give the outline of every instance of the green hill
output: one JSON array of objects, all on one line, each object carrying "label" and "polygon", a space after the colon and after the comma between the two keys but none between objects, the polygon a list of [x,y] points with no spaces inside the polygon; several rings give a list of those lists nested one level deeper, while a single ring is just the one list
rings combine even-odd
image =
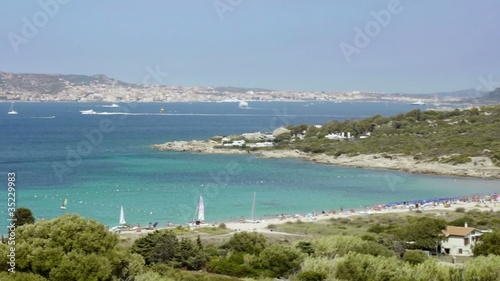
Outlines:
[{"label": "green hill", "polygon": [[[383,154],[392,155],[396,154],[414,156],[415,159],[445,162],[455,164],[470,162],[472,156],[487,156],[498,166],[500,166],[500,106],[488,106],[460,110],[456,109],[452,111],[421,111],[417,109],[390,117],[385,117],[378,115],[360,120],[332,121],[325,124],[320,127],[304,125],[288,126],[291,132],[279,136],[277,140],[279,144],[274,148],[297,149],[305,152],[320,153],[336,156],[344,155],[353,156],[361,154]],[[328,134],[343,133],[349,132],[352,137],[350,140],[330,140]]]}]

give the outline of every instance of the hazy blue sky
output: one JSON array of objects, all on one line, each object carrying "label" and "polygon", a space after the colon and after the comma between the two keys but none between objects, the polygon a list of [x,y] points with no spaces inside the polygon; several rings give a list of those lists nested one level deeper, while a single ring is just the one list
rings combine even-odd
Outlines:
[{"label": "hazy blue sky", "polygon": [[122,1],[43,0],[39,1],[3,1],[0,13],[0,71],[75,74],[104,74],[127,82],[142,83],[151,68],[170,73],[168,77],[159,79],[162,84],[177,85],[233,86],[305,90],[364,90],[417,93],[456,90],[476,87],[481,77],[491,76],[494,81],[500,81],[500,0],[467,1],[463,0],[426,1],[394,0],[368,1],[302,0],[236,0]]}]

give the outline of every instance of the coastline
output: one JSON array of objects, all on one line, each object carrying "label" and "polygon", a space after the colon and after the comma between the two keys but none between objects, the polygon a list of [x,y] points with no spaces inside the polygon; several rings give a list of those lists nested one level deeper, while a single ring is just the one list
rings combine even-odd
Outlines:
[{"label": "coastline", "polygon": [[344,155],[337,157],[324,154],[317,154],[307,153],[297,150],[248,150],[236,148],[216,148],[220,144],[212,140],[205,141],[195,140],[190,141],[179,141],[167,142],[163,144],[154,144],[149,147],[161,151],[171,151],[210,154],[252,154],[264,158],[298,158],[320,164],[324,164],[357,168],[395,170],[409,173],[450,176],[468,177],[490,179],[500,179],[500,167],[496,167],[488,157],[471,157],[472,161],[468,163],[454,165],[445,163],[431,162],[423,160],[415,160],[412,156],[398,155],[389,155],[373,154],[361,155],[349,157]]},{"label": "coastline", "polygon": [[[415,204],[395,205],[378,205],[362,210],[357,210],[353,209],[342,211],[329,211],[324,213],[298,214],[286,214],[282,216],[262,218],[254,222],[238,221],[231,221],[219,223],[206,223],[198,226],[192,225],[188,225],[189,229],[195,231],[200,227],[218,227],[223,223],[230,232],[217,236],[224,237],[241,231],[252,232],[256,232],[264,234],[289,235],[301,235],[284,232],[279,231],[279,225],[287,223],[302,222],[320,222],[331,219],[348,218],[358,216],[362,216],[409,213],[417,211],[428,212],[433,212],[437,216],[445,216],[447,212],[454,212],[458,208],[464,208],[464,213],[473,210],[478,210],[482,212],[500,212],[500,196],[496,199],[492,198],[481,197],[474,200],[460,200],[458,199],[445,201],[421,203],[417,208]],[[169,229],[173,229],[179,226],[183,227],[186,225],[175,225],[168,227],[159,227],[154,229],[130,230],[124,230],[117,233],[121,236],[136,239],[156,230]]]}]

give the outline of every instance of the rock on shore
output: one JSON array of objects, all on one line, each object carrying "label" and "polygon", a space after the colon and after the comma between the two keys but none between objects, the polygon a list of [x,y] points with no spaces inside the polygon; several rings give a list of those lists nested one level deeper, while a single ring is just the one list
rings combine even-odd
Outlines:
[{"label": "rock on shore", "polygon": [[412,156],[398,155],[381,155],[377,154],[361,155],[350,157],[344,155],[337,157],[324,154],[317,154],[307,153],[297,150],[247,150],[239,148],[217,148],[220,144],[212,140],[206,141],[192,140],[194,141],[177,141],[160,144],[152,145],[151,148],[159,150],[200,153],[215,154],[254,154],[260,157],[267,158],[300,158],[318,163],[361,168],[383,169],[396,170],[412,173],[471,177],[500,179],[500,167],[496,167],[488,157],[472,157],[472,162],[455,165],[445,163],[431,162],[424,160],[415,160]]}]

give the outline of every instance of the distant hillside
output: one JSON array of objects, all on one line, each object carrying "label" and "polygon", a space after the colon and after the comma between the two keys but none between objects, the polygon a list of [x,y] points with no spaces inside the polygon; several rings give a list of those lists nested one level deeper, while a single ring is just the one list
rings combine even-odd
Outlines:
[{"label": "distant hillside", "polygon": [[488,101],[492,101],[500,102],[500,88],[496,88],[495,90],[481,97],[480,99]]},{"label": "distant hillside", "polygon": [[56,94],[64,90],[68,86],[81,86],[98,85],[96,84],[105,85],[127,87],[137,87],[137,85],[127,83],[114,79],[108,77],[104,75],[90,75],[54,74],[40,74],[24,73],[20,74],[14,73],[0,72],[0,91],[7,92],[34,92],[42,94]]}]

